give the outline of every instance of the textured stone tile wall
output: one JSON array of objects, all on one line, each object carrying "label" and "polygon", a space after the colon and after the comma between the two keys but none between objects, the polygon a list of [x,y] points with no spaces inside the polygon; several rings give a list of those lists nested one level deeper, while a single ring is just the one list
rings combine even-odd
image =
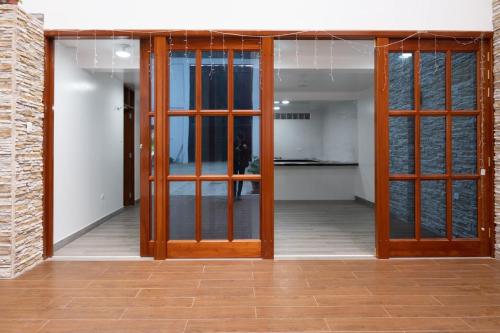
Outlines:
[{"label": "textured stone tile wall", "polygon": [[37,264],[42,259],[43,233],[43,151],[43,88],[44,50],[43,25],[41,21],[28,15],[15,5],[0,5],[0,278],[11,278]]},{"label": "textured stone tile wall", "polygon": [[494,92],[494,127],[495,131],[494,135],[495,141],[495,155],[494,159],[495,165],[495,186],[494,190],[495,196],[495,207],[496,241],[495,246],[496,252],[495,254],[497,259],[500,259],[500,0],[492,0],[493,10],[494,38],[493,42],[494,44]]}]

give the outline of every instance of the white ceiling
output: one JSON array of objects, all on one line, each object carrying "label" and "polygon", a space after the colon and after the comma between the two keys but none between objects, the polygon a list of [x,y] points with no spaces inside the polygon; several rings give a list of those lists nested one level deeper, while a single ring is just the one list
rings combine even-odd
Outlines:
[{"label": "white ceiling", "polygon": [[[73,50],[74,54],[74,60],[80,68],[97,72],[109,73],[123,79],[124,83],[135,88],[139,87],[140,44],[138,40],[125,39],[121,38],[116,38],[115,40],[109,39],[93,40],[95,39],[61,39],[56,41]],[[115,52],[120,49],[123,45],[127,45],[132,57],[127,58],[121,58],[116,56]]]}]

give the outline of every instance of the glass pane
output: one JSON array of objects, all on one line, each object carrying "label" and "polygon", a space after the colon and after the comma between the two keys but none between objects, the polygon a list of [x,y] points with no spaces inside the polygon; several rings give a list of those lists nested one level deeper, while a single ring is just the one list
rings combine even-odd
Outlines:
[{"label": "glass pane", "polygon": [[453,52],[451,57],[452,65],[452,110],[476,110],[476,54],[471,52],[463,53],[457,52]]},{"label": "glass pane", "polygon": [[155,238],[155,189],[155,185],[154,181],[153,181],[149,183],[150,197],[149,205],[150,221],[150,240],[154,240]]},{"label": "glass pane", "polygon": [[223,116],[214,116],[212,117],[203,117],[202,124],[202,174],[227,174],[227,117]]},{"label": "glass pane", "polygon": [[150,112],[155,112],[155,74],[154,76],[155,70],[155,60],[154,62],[155,57],[153,52],[151,52],[150,55],[150,73],[149,71],[150,79]]},{"label": "glass pane", "polygon": [[389,130],[390,152],[390,174],[414,174],[414,117],[389,117]]},{"label": "glass pane", "polygon": [[195,182],[191,181],[183,181],[181,182],[170,182],[169,187],[169,239],[176,240],[195,240]]},{"label": "glass pane", "polygon": [[390,239],[410,239],[415,238],[414,206],[415,198],[414,183],[411,181],[390,181]]},{"label": "glass pane", "polygon": [[155,169],[155,157],[154,159],[155,153],[155,119],[154,117],[150,117],[150,175],[154,175]]},{"label": "glass pane", "polygon": [[234,109],[239,110],[255,110],[260,109],[260,53],[255,51],[250,51],[236,52],[235,50],[234,57]]},{"label": "glass pane", "polygon": [[202,183],[202,239],[227,239],[227,182],[223,181],[206,181]]},{"label": "glass pane", "polygon": [[420,54],[420,75],[421,97],[421,110],[445,110],[445,88],[446,84],[445,73],[445,53],[426,52]]},{"label": "glass pane", "polygon": [[223,110],[227,109],[227,52],[219,51],[207,51],[202,53],[202,109],[207,110]]},{"label": "glass pane", "polygon": [[413,54],[409,53],[391,52],[389,55],[389,110],[414,110],[414,77]]},{"label": "glass pane", "polygon": [[234,149],[233,154],[234,160],[233,165],[234,167],[233,174],[245,174],[245,172],[252,174],[260,174],[260,116],[244,116],[242,117],[238,116],[234,118]]},{"label": "glass pane", "polygon": [[439,180],[437,181],[422,181],[421,184],[421,231],[421,238],[446,238],[446,181]]},{"label": "glass pane", "polygon": [[196,53],[193,51],[183,52],[185,51],[175,51],[171,53],[170,62],[170,79],[169,83],[170,91],[170,110],[195,110],[195,101]]},{"label": "glass pane", "polygon": [[452,231],[453,237],[458,238],[475,238],[478,236],[477,231],[477,185],[475,180],[456,180],[452,182]]},{"label": "glass pane", "polygon": [[234,181],[234,200],[233,211],[234,215],[233,230],[233,239],[260,239],[260,182],[256,181]]},{"label": "glass pane", "polygon": [[170,174],[173,175],[180,175],[184,174],[195,175],[195,117],[189,116],[173,116],[169,118],[170,127],[169,130],[170,142],[169,140]]},{"label": "glass pane", "polygon": [[472,116],[465,117],[459,116],[452,117],[452,173],[469,174],[474,174],[478,171],[476,169],[477,163],[477,157],[476,117]]},{"label": "glass pane", "polygon": [[446,152],[446,126],[445,117],[420,117],[420,144],[421,174],[445,174]]}]

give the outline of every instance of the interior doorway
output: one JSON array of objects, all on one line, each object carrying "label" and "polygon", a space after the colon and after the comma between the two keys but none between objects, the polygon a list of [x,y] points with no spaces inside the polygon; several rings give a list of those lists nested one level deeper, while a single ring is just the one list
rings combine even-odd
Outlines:
[{"label": "interior doorway", "polygon": [[375,223],[374,132],[375,128],[374,105],[374,41],[278,40],[275,44],[274,152],[275,176],[275,254],[277,258],[287,258],[352,256],[373,257],[375,253]]},{"label": "interior doorway", "polygon": [[54,257],[139,257],[140,196],[140,114],[139,41],[126,39],[103,39],[99,40],[79,39],[59,39],[54,42],[54,197],[53,209]]}]

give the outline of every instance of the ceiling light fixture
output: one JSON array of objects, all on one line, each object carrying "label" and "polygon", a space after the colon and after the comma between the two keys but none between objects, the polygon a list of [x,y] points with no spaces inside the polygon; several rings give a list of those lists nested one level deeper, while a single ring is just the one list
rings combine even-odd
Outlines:
[{"label": "ceiling light fixture", "polygon": [[290,101],[288,100],[284,100],[281,102],[283,105],[287,105],[290,104]]},{"label": "ceiling light fixture", "polygon": [[277,101],[274,101],[274,104],[279,104],[281,102]]},{"label": "ceiling light fixture", "polygon": [[130,47],[130,46],[126,44],[122,44],[118,50],[116,50],[115,55],[121,58],[128,58],[131,56],[131,52],[129,51]]},{"label": "ceiling light fixture", "polygon": [[275,106],[274,109],[276,111],[280,110],[280,107],[279,106]]},{"label": "ceiling light fixture", "polygon": [[400,56],[400,58],[404,59],[412,57],[412,53],[401,53]]}]

